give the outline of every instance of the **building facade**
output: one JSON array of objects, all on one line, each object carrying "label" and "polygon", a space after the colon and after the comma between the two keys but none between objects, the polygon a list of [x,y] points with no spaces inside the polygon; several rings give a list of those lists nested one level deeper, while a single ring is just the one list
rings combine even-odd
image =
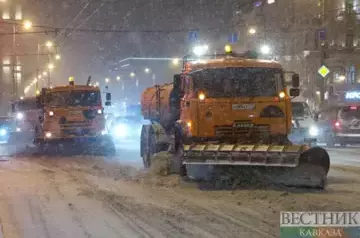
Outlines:
[{"label": "building facade", "polygon": [[[244,12],[240,6],[233,17],[237,33],[242,36],[236,46],[240,50],[259,47],[265,44],[269,46],[274,57],[281,62],[286,70],[298,72],[302,80],[302,91],[304,97],[318,105],[328,98],[328,94],[334,91],[329,89],[343,84],[360,82],[360,30],[359,26],[360,20],[360,1],[356,0],[265,0],[256,1]],[[324,64],[331,72],[324,78],[318,74],[318,70]]]}]

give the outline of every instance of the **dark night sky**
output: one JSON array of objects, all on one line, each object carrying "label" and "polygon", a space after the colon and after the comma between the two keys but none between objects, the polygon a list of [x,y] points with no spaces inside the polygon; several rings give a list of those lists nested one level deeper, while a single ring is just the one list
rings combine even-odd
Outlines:
[{"label": "dark night sky", "polygon": [[[233,14],[234,0],[223,1],[219,0],[120,0],[106,0],[105,4],[100,0],[88,0],[92,2],[88,6],[69,28],[76,28],[86,19],[102,4],[99,10],[80,28],[126,30],[132,31],[151,30],[181,30],[185,32],[165,33],[85,33],[75,32],[65,39],[64,35],[73,32],[70,30],[56,38],[60,46],[60,51],[63,56],[62,62],[58,65],[54,75],[57,79],[57,83],[65,82],[70,75],[81,78],[85,81],[90,74],[101,82],[107,77],[114,77],[118,72],[109,72],[109,69],[119,66],[117,62],[122,59],[132,56],[149,56],[153,57],[166,56],[184,56],[190,45],[187,39],[188,35],[187,30],[197,28],[206,30],[200,30],[200,39],[211,44],[220,40],[229,33]],[[25,3],[26,14],[37,24],[64,27],[76,16],[87,2],[83,0],[35,0]],[[159,78],[163,78],[160,72],[170,70],[162,68],[168,65],[163,63],[156,65],[151,62]],[[53,38],[53,34],[38,36],[38,42]],[[136,67],[140,67],[139,63],[135,63]],[[172,79],[163,79],[167,81]]]}]

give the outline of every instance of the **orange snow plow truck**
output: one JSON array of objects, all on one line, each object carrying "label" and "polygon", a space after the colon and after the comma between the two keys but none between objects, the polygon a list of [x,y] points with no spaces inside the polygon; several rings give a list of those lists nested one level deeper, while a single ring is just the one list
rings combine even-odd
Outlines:
[{"label": "orange snow plow truck", "polygon": [[[291,83],[285,83],[285,72],[279,62],[263,60],[245,55],[238,55],[231,52],[223,55],[211,55],[198,58],[190,56],[184,57],[182,73],[174,76],[173,83],[154,86],[146,89],[142,94],[141,103],[142,114],[145,119],[152,122],[148,125],[143,125],[141,136],[141,154],[145,168],[149,167],[154,154],[163,151],[168,151],[178,156],[173,156],[174,164],[178,164],[177,172],[182,176],[187,176],[187,168],[192,165],[210,165],[214,168],[234,169],[246,167],[250,169],[256,168],[271,171],[277,169],[279,177],[285,176],[285,185],[324,188],[330,165],[328,153],[320,147],[310,147],[306,145],[296,145],[289,142],[288,135],[292,130],[291,98],[299,95],[299,75],[292,72]],[[288,84],[292,84],[291,88],[287,88]]]}]

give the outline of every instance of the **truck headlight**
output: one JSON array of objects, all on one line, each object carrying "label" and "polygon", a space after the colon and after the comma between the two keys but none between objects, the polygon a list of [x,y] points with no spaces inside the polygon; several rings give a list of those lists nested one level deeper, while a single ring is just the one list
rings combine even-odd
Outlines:
[{"label": "truck headlight", "polygon": [[315,126],[311,126],[309,130],[310,137],[311,136],[318,136],[319,135],[319,131],[317,127]]},{"label": "truck headlight", "polygon": [[126,125],[122,124],[118,124],[115,128],[115,136],[118,137],[123,137],[127,136],[128,132],[128,129]]},{"label": "truck headlight", "polygon": [[7,135],[7,130],[5,129],[0,129],[0,136],[4,136]]},{"label": "truck headlight", "polygon": [[23,113],[19,112],[16,114],[16,119],[21,120],[22,120],[24,116]]},{"label": "truck headlight", "polygon": [[46,138],[51,138],[52,137],[52,133],[50,132],[46,132],[45,135]]}]

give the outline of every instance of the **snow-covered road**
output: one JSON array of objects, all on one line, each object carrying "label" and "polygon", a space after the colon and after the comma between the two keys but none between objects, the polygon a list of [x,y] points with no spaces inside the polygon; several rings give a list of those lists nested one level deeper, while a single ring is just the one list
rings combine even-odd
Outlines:
[{"label": "snow-covered road", "polygon": [[32,238],[115,237],[207,237],[279,237],[279,212],[286,210],[359,210],[360,206],[353,202],[360,199],[360,170],[357,166],[360,160],[360,148],[328,149],[333,165],[329,174],[328,185],[324,191],[278,187],[254,187],[246,185],[232,191],[208,189],[197,184],[180,180],[177,176],[157,177],[149,176],[139,169],[142,167],[137,142],[129,141],[118,146],[118,154],[112,158],[89,156],[59,157],[37,157],[21,154],[15,157],[5,155],[12,153],[15,149],[1,147],[0,151],[3,155],[0,164],[0,237],[13,238],[27,237]]}]

